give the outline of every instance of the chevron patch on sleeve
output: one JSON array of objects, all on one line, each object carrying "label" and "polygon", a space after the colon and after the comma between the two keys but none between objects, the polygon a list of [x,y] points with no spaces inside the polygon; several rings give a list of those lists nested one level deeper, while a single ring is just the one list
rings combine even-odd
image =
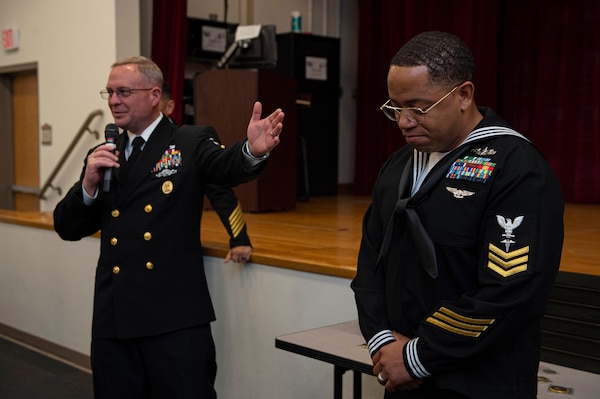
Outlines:
[{"label": "chevron patch on sleeve", "polygon": [[490,243],[489,245],[488,260],[488,268],[489,268],[501,276],[506,278],[522,272],[527,271],[529,258],[529,246],[507,252]]}]

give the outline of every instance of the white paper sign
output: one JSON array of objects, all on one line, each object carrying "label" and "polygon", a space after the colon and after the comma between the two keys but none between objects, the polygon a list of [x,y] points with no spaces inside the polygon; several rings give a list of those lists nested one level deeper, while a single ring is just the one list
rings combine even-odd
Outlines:
[{"label": "white paper sign", "polygon": [[307,56],[305,59],[305,73],[306,79],[327,81],[327,59],[322,57],[315,57]]},{"label": "white paper sign", "polygon": [[241,25],[237,27],[235,37],[235,41],[248,40],[256,38],[260,36],[261,25],[251,25],[241,26]]},{"label": "white paper sign", "polygon": [[221,53],[225,52],[227,45],[227,32],[225,28],[221,28],[209,26],[202,26],[202,50],[205,51],[216,52]]}]

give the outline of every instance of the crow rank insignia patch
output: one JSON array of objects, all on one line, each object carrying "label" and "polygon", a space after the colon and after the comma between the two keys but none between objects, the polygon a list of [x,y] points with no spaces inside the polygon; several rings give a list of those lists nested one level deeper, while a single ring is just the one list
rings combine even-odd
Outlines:
[{"label": "crow rank insignia patch", "polygon": [[499,242],[505,246],[501,248],[489,242],[488,263],[488,268],[505,278],[527,271],[528,267],[530,246],[527,246],[510,251],[511,244],[516,244],[514,231],[524,222],[524,216],[518,216],[513,219],[507,218],[501,215],[496,215],[496,219],[498,224],[504,231],[502,235],[503,239]]}]

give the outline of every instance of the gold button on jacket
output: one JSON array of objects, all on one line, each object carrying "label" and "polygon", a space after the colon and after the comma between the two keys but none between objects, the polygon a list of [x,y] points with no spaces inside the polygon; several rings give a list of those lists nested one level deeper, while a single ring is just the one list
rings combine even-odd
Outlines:
[{"label": "gold button on jacket", "polygon": [[[211,323],[215,317],[203,265],[203,253],[200,240],[200,224],[206,185],[213,182],[230,187],[256,178],[267,164],[262,163],[250,169],[246,164],[242,151],[244,140],[222,149],[209,139],[217,134],[210,126],[175,126],[163,117],[152,133],[128,178],[124,181],[117,167],[114,171],[114,190],[98,192],[99,198],[93,207],[81,208],[82,181],[76,182],[55,209],[55,229],[62,239],[77,240],[100,231],[100,254],[95,274],[92,335],[99,338],[124,339],[157,335],[189,327]],[[117,143],[120,161],[124,161],[124,150],[127,143],[127,135],[120,134]],[[181,156],[178,164],[171,162],[174,153]],[[117,238],[117,245],[111,245],[111,238]],[[149,232],[151,239],[147,241],[144,234]]]}]

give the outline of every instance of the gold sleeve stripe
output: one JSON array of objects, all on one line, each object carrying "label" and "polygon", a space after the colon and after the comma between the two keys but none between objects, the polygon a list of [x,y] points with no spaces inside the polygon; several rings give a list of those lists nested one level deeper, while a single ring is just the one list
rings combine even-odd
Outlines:
[{"label": "gold sleeve stripe", "polygon": [[229,216],[229,221],[231,225],[243,222],[243,212],[242,212],[240,204],[239,203]]},{"label": "gold sleeve stripe", "polygon": [[496,319],[489,319],[473,318],[461,315],[445,307],[440,307],[439,312],[446,314],[451,317],[458,320],[462,321],[466,323],[474,324],[491,325]]},{"label": "gold sleeve stripe", "polygon": [[476,325],[463,323],[459,321],[451,319],[451,318],[441,313],[435,311],[434,316],[442,321],[446,322],[460,328],[467,330],[481,331],[485,331],[488,327],[485,325]]},{"label": "gold sleeve stripe", "polygon": [[243,213],[239,201],[236,207],[230,215],[228,219],[231,227],[233,238],[237,237],[243,229],[245,225],[245,221],[243,215]]},{"label": "gold sleeve stripe", "polygon": [[528,260],[529,246],[524,247],[510,252],[506,252],[490,243],[489,245],[488,262],[488,267],[502,277],[508,277],[526,271],[528,268]]},{"label": "gold sleeve stripe", "polygon": [[450,325],[444,323],[432,317],[428,317],[426,321],[448,331],[459,335],[472,337],[476,338],[480,336],[482,332],[476,332],[464,330],[462,330],[458,328],[453,327]]},{"label": "gold sleeve stripe", "polygon": [[486,319],[474,318],[461,315],[447,308],[442,307],[431,316],[426,319],[426,322],[432,324],[452,333],[464,336],[478,338],[496,319]]}]

